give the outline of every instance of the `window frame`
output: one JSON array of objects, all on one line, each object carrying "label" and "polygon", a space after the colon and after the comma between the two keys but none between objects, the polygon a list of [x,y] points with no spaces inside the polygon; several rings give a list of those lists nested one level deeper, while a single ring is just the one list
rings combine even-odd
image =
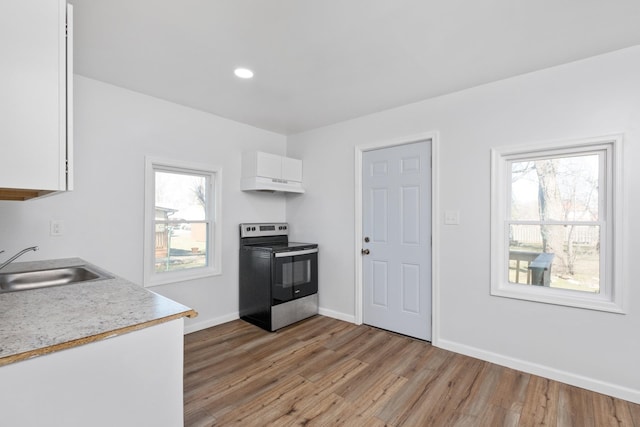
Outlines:
[{"label": "window frame", "polygon": [[[220,167],[190,162],[172,160],[146,156],[145,160],[144,235],[144,268],[143,281],[145,287],[149,287],[174,283],[214,276],[222,274],[221,263],[221,191],[222,171]],[[170,271],[159,273],[155,272],[155,171],[204,176],[208,179],[206,217],[205,222],[209,223],[207,235],[208,244],[207,259],[207,266],[201,267]]]},{"label": "window frame", "polygon": [[[627,313],[625,298],[627,282],[623,273],[624,240],[623,239],[625,226],[623,188],[623,135],[610,135],[599,137],[565,141],[556,141],[518,146],[495,147],[491,151],[491,295],[551,304],[618,313]],[[596,294],[581,291],[513,283],[509,282],[508,272],[509,254],[509,224],[515,221],[510,219],[511,173],[510,165],[512,161],[531,161],[542,158],[565,157],[596,153],[602,154],[599,182],[604,184],[603,188],[599,188],[599,209],[603,209],[599,214],[601,239],[600,252],[600,292]]]}]

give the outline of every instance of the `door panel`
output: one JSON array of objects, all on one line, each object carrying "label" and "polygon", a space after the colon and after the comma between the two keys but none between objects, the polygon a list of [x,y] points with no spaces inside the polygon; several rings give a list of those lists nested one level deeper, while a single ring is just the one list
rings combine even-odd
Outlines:
[{"label": "door panel", "polygon": [[419,245],[420,241],[420,194],[419,196],[420,187],[415,186],[401,188],[401,210],[400,214],[401,222],[400,226],[401,226],[402,243],[405,245]]},{"label": "door panel", "polygon": [[373,281],[373,304],[382,307],[387,307],[388,305],[387,299],[388,293],[388,271],[386,262],[374,261],[372,263],[373,275],[372,273]]},{"label": "door panel", "polygon": [[388,206],[388,195],[387,189],[371,189],[372,213],[372,232],[371,234],[374,242],[381,243],[387,242],[387,228],[388,220],[387,216],[389,211]]},{"label": "door panel", "polygon": [[377,161],[379,162],[372,163],[371,167],[372,171],[372,176],[386,176],[387,174],[388,169],[388,165],[387,161]]},{"label": "door panel", "polygon": [[414,157],[404,158],[401,161],[401,167],[402,165],[401,174],[416,173],[420,173],[420,159],[418,155]]},{"label": "door panel", "polygon": [[401,266],[402,272],[402,309],[406,312],[417,314],[420,312],[420,268],[418,265],[408,264],[404,264]]},{"label": "door panel", "polygon": [[426,340],[431,340],[431,193],[430,140],[415,143],[363,152],[363,238],[369,238],[369,242],[362,241],[362,249],[369,249],[369,255],[363,253],[363,321],[367,324]]}]

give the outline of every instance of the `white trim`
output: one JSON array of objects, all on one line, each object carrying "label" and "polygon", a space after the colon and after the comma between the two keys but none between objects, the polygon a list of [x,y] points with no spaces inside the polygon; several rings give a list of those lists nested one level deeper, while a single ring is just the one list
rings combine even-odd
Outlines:
[{"label": "white trim", "polygon": [[187,320],[184,330],[184,335],[188,334],[209,328],[233,321],[239,319],[239,312],[232,313],[203,321],[197,322],[192,322],[189,320]]},{"label": "white trim", "polygon": [[431,254],[432,260],[432,344],[438,346],[440,341],[440,289],[439,285],[440,271],[440,230],[439,226],[440,199],[439,184],[440,180],[439,141],[439,136],[437,133],[432,136],[431,143],[431,151],[432,161],[431,165],[432,175],[432,225],[431,223],[432,243]]},{"label": "white trim", "polygon": [[[624,197],[623,179],[624,175],[623,135],[619,134],[573,140],[551,141],[535,144],[491,148],[491,295],[566,306],[624,314],[628,308],[626,298],[628,282],[624,268],[626,255],[624,238],[626,197]],[[597,294],[561,289],[508,283],[506,263],[506,237],[505,220],[507,216],[509,195],[506,187],[508,162],[515,159],[530,159],[539,155],[543,157],[577,154],[591,152],[606,153],[606,163],[602,169],[604,184],[599,198],[606,197],[606,203],[601,203],[601,220],[607,228],[601,226],[601,232],[605,233],[605,243],[601,248],[601,271],[603,275],[601,282],[601,292]]]},{"label": "white trim", "polygon": [[58,0],[58,62],[59,66],[58,73],[58,142],[59,150],[58,154],[59,158],[58,182],[57,189],[63,191],[67,190],[67,174],[66,170],[67,152],[67,139],[68,135],[67,128],[67,88],[69,75],[67,68],[68,64],[67,57],[67,6],[65,0]]},{"label": "white trim", "polygon": [[478,348],[462,344],[444,339],[440,339],[437,347],[450,351],[528,373],[586,389],[625,400],[640,404],[640,390],[631,389],[607,382],[538,364],[488,351]]},{"label": "white trim", "polygon": [[431,271],[432,305],[431,309],[432,321],[432,343],[437,343],[439,339],[439,314],[438,310],[440,293],[438,288],[439,268],[437,250],[439,245],[437,223],[439,207],[439,195],[438,188],[439,184],[438,155],[439,134],[435,132],[426,132],[424,133],[359,145],[355,146],[354,184],[355,212],[354,222],[355,230],[354,237],[355,259],[355,292],[354,323],[360,325],[363,321],[363,297],[362,256],[360,252],[362,238],[362,160],[363,152],[384,148],[430,140],[431,152],[431,181],[432,185],[431,202],[432,221],[431,226],[432,245],[431,250]]},{"label": "white trim", "polygon": [[354,315],[350,315],[325,308],[319,306],[319,314],[324,316],[351,323],[356,324],[356,320]]},{"label": "white trim", "polygon": [[74,187],[74,143],[73,145],[74,137],[74,103],[73,80],[74,76],[73,71],[73,65],[74,61],[73,52],[74,35],[73,16],[73,5],[65,2],[66,8],[66,16],[67,36],[65,41],[66,61],[65,83],[66,81],[65,101],[66,121],[65,125],[66,129],[66,150],[65,154],[66,162],[64,181],[62,187],[68,191],[72,191]]},{"label": "white trim", "polygon": [[[144,209],[144,231],[143,282],[145,287],[181,282],[206,277],[222,275],[222,242],[221,205],[222,183],[222,168],[220,167],[191,162],[179,161],[145,156],[145,186]],[[161,275],[153,274],[153,262],[155,255],[155,236],[148,231],[150,224],[154,221],[155,209],[151,209],[155,204],[154,171],[156,167],[181,170],[186,173],[191,172],[209,175],[213,178],[210,191],[213,197],[214,210],[209,217],[213,224],[209,232],[209,237],[214,236],[209,249],[213,256],[208,259],[210,264],[208,267],[171,272]]]}]

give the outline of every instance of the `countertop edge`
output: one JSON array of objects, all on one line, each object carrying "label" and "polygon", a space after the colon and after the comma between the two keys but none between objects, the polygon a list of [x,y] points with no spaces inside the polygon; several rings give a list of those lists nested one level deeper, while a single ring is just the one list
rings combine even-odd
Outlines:
[{"label": "countertop edge", "polygon": [[0,359],[0,366],[8,365],[13,363],[30,359],[36,357],[79,346],[107,339],[113,337],[171,321],[185,317],[192,318],[197,316],[197,312],[190,308],[189,310],[160,318],[132,325],[69,341],[40,348],[21,353],[11,355]]}]

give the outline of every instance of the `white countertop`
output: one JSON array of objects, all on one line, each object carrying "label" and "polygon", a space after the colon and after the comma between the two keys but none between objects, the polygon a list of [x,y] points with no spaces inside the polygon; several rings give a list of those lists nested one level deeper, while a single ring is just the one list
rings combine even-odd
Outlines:
[{"label": "white countertop", "polygon": [[[195,317],[198,313],[187,307],[110,273],[115,278],[45,288],[5,293],[0,293],[0,366],[82,344],[92,342],[182,317]],[[46,261],[14,263],[3,269],[2,273],[86,265],[94,266],[78,257]]]}]

